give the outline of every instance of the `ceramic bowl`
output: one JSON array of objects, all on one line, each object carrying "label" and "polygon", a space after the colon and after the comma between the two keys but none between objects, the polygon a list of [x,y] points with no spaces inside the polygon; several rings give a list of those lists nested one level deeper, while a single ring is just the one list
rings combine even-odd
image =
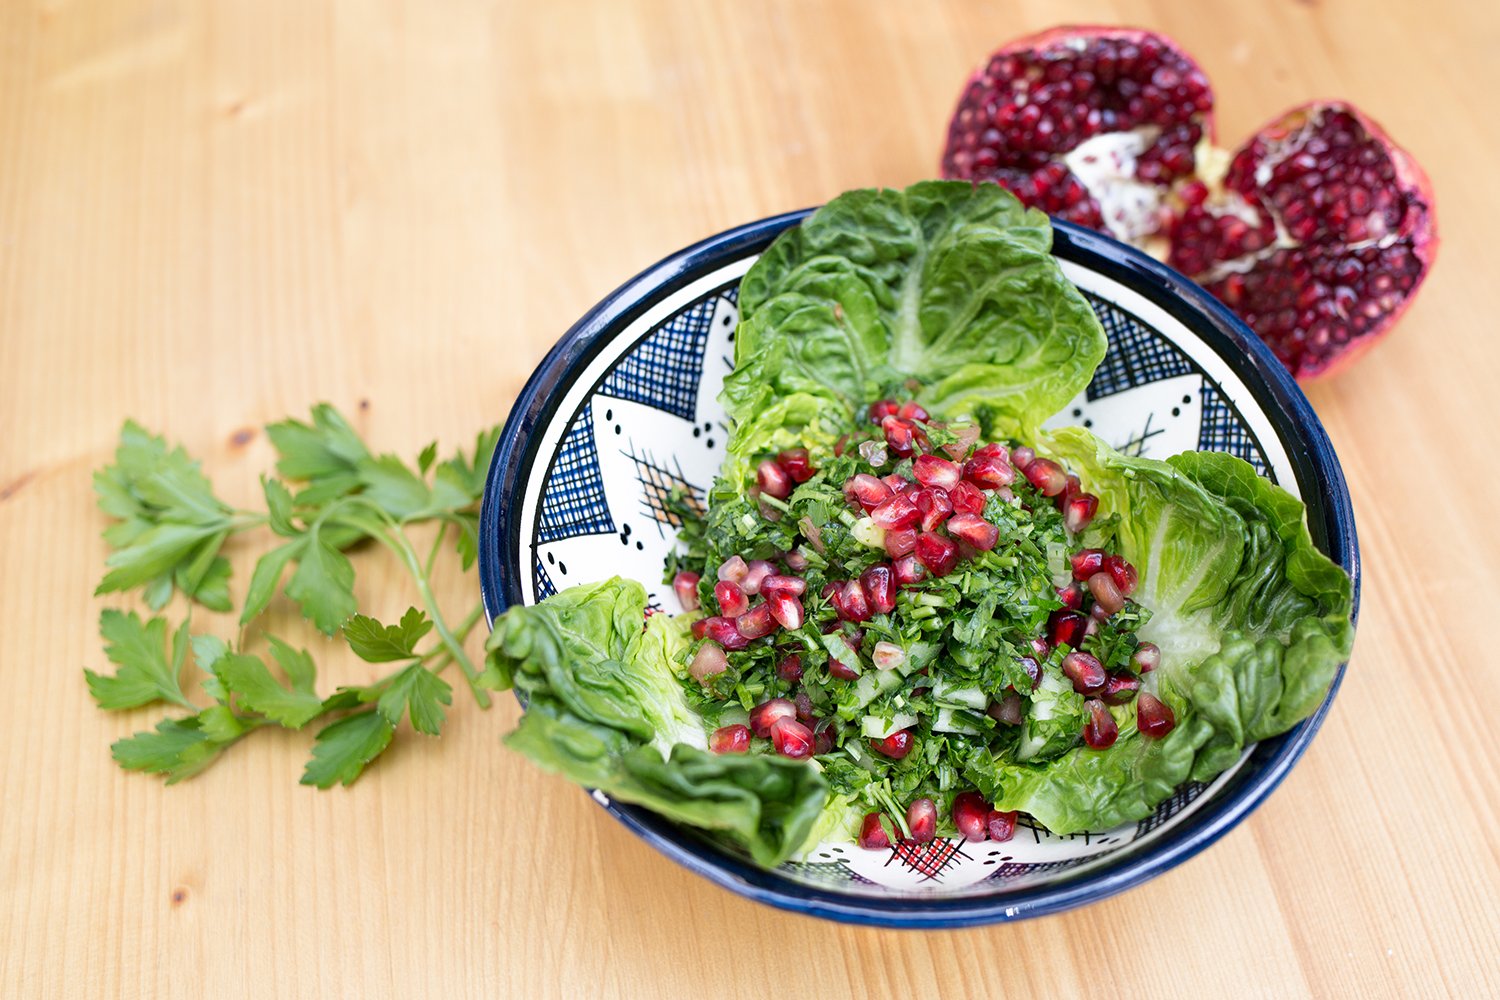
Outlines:
[{"label": "ceramic bowl", "polygon": [[[670,586],[659,583],[676,528],[664,502],[676,486],[704,494],[721,462],[728,428],[717,395],[732,362],[739,280],[770,241],[808,213],[795,212],[732,229],[671,256],[615,290],[571,328],[533,374],[512,410],[489,474],[482,515],[480,570],[486,610],[491,620],[511,604],[536,602],[565,587],[620,574],[646,583],[655,607],[680,611]],[[1055,912],[1122,891],[1177,865],[1220,838],[1268,796],[1306,750],[1342,679],[1343,667],[1320,711],[1288,733],[1249,748],[1238,764],[1210,784],[1186,784],[1148,819],[1114,829],[1061,837],[1022,823],[1008,843],[949,841],[872,853],[851,844],[824,844],[802,860],[764,871],[734,849],[644,810],[592,793],[602,808],[664,855],[736,893],[787,909],[848,922],[914,927],[975,925]],[[1066,274],[1092,303],[1109,337],[1108,352],[1089,386],[1053,422],[1084,424],[1125,452],[1162,458],[1184,450],[1223,450],[1239,456],[1304,500],[1314,541],[1359,584],[1356,533],[1346,484],[1329,440],[1300,389],[1263,344],[1233,315],[1187,279],[1126,245],[1065,223],[1057,223],[1054,252]]]}]

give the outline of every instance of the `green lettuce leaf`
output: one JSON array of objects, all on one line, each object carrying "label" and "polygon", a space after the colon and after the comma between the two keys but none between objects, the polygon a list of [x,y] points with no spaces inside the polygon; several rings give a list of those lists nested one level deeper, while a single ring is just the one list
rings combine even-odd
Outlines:
[{"label": "green lettuce leaf", "polygon": [[804,843],[826,800],[826,782],[810,764],[767,755],[718,755],[706,752],[702,723],[688,705],[675,670],[689,639],[688,621],[657,614],[642,625],[647,596],[641,584],[616,578],[565,590],[538,605],[512,608],[497,620],[488,644],[489,672],[510,681],[527,697],[528,710],[506,742],[541,766],[623,801],[642,805],[674,821],[720,833],[745,846],[757,862],[771,867],[790,856]]}]

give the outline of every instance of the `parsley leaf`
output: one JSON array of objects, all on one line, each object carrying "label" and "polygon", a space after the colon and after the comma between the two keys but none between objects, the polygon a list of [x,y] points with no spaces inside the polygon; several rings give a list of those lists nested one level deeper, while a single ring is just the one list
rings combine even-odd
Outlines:
[{"label": "parsley leaf", "polygon": [[387,626],[370,617],[356,614],[344,624],[343,635],[350,648],[362,659],[372,663],[397,661],[414,657],[416,643],[432,629],[432,624],[422,612],[410,607],[397,625]]},{"label": "parsley leaf", "polygon": [[438,735],[445,719],[444,706],[451,705],[451,685],[418,663],[413,663],[395,676],[387,690],[380,696],[377,706],[381,715],[393,725],[398,724],[404,708],[408,713],[413,727],[416,731],[429,735]]},{"label": "parsley leaf", "polygon": [[317,735],[312,757],[306,767],[300,783],[327,789],[338,783],[348,786],[357,778],[368,763],[386,749],[394,733],[394,725],[381,713],[373,709],[350,715],[322,729]]},{"label": "parsley leaf", "polygon": [[186,620],[173,638],[169,661],[166,637],[167,623],[164,618],[153,618],[144,624],[137,614],[108,609],[101,613],[100,632],[106,643],[105,656],[119,668],[114,675],[103,675],[85,669],[85,676],[91,694],[102,709],[132,708],[158,701],[168,701],[191,708],[195,707],[183,693],[179,678],[189,644]]},{"label": "parsley leaf", "polygon": [[[237,696],[242,707],[260,714],[281,726],[297,729],[324,712],[323,700],[311,689],[311,676],[290,677],[293,686],[289,689],[276,682],[261,659],[253,655],[234,653],[224,657],[217,665],[217,672],[224,685]],[[296,662],[299,657],[307,660],[306,666],[311,670],[311,663],[305,652],[298,653],[276,639],[275,654],[286,670],[283,654]]]},{"label": "parsley leaf", "polygon": [[353,592],[354,570],[348,558],[315,529],[309,532],[297,553],[298,566],[285,588],[286,594],[301,606],[303,614],[328,636],[334,634],[343,622],[357,611],[357,603]]},{"label": "parsley leaf", "polygon": [[354,491],[360,484],[357,468],[360,462],[369,457],[368,450],[358,435],[339,412],[328,404],[319,404],[312,409],[312,423],[308,424],[292,419],[269,425],[266,430],[279,456],[277,470],[288,479],[305,481],[309,484],[295,499],[299,505],[316,506]]}]

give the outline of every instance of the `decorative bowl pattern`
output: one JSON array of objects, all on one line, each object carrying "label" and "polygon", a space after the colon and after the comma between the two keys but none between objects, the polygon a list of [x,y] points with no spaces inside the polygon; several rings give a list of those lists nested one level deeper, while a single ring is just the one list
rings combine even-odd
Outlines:
[{"label": "decorative bowl pattern", "polygon": [[[654,608],[679,611],[671,587],[658,582],[678,525],[664,503],[675,486],[704,494],[720,465],[727,429],[716,397],[732,362],[738,281],[773,237],[806,213],[796,213],[745,226],[683,251],[623,286],[576,325],[540,366],[516,403],[490,472],[482,521],[481,578],[490,618],[514,602],[534,602],[570,585],[620,575],[646,582]],[[1051,912],[1119,891],[1175,864],[1223,834],[1270,792],[1304,750],[1328,708],[1290,732],[1250,748],[1237,765],[1210,784],[1187,784],[1149,818],[1114,830],[1059,837],[1023,822],[1007,843],[948,841],[871,853],[849,844],[824,844],[803,859],[766,872],[721,843],[594,792],[601,805],[664,853],[740,893],[778,905],[836,919],[904,926],[963,925]],[[1093,306],[1110,338],[1109,351],[1086,391],[1053,419],[1056,424],[1082,423],[1126,452],[1161,458],[1185,450],[1222,450],[1240,456],[1308,503],[1314,540],[1358,579],[1357,545],[1347,491],[1327,437],[1291,378],[1246,328],[1196,286],[1147,257],[1102,236],[1058,222],[1054,253]]]}]

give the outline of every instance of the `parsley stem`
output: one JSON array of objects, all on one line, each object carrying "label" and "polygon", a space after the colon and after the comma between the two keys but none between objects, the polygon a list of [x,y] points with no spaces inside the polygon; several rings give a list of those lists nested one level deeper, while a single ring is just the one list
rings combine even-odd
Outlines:
[{"label": "parsley stem", "polygon": [[442,522],[434,539],[426,561],[424,572],[430,578],[434,567],[436,558],[445,535],[448,526],[446,522]]}]

